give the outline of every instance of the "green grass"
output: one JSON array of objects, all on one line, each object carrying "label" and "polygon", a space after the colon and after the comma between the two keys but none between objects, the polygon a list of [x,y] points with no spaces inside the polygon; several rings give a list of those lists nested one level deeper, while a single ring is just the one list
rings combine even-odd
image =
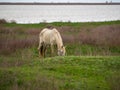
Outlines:
[{"label": "green grass", "polygon": [[92,56],[101,55],[105,56],[106,55],[110,55],[108,56],[113,55],[119,55],[120,53],[120,47],[114,47],[102,46],[104,47],[95,45],[81,44],[75,43],[73,44],[66,44],[66,49],[67,55],[83,56],[86,55]]},{"label": "green grass", "polygon": [[74,23],[70,22],[60,22],[46,23],[32,24],[19,24],[11,23],[1,24],[4,26],[9,27],[13,27],[17,26],[27,28],[43,28],[49,25],[57,27],[66,26],[70,26],[78,28],[85,27],[97,26],[104,25],[109,25],[120,24],[120,20],[116,21],[112,21],[100,22],[84,22],[80,23],[78,22]]},{"label": "green grass", "polygon": [[[119,79],[120,81],[120,57],[118,56],[66,56],[64,57],[55,57],[43,59],[37,58],[33,58],[27,63],[20,66],[15,66],[17,67],[12,66],[8,68],[0,68],[0,79],[1,77],[0,84],[0,88],[1,90],[8,89],[12,90],[15,88],[17,88],[19,90],[24,90],[28,89],[33,90],[31,89],[39,90],[40,87],[43,90],[112,90],[116,90],[120,89],[119,84],[120,84]],[[118,82],[115,81],[117,78]],[[1,61],[1,57],[0,59]]]}]

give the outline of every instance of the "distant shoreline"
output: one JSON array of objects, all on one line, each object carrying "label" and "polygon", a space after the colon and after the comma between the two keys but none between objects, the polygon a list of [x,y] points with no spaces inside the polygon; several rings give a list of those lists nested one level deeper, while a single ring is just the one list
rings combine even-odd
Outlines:
[{"label": "distant shoreline", "polygon": [[36,2],[32,3],[15,3],[11,2],[13,3],[7,2],[1,2],[0,5],[120,5],[120,3],[113,3],[115,2],[109,3],[40,3]]}]

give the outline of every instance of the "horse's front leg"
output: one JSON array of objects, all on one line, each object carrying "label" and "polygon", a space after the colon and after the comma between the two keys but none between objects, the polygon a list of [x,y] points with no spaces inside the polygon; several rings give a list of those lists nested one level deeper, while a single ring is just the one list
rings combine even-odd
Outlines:
[{"label": "horse's front leg", "polygon": [[44,46],[43,51],[43,56],[45,59],[46,51],[46,46]]},{"label": "horse's front leg", "polygon": [[52,44],[51,46],[51,56],[55,55],[54,54],[54,48]]}]

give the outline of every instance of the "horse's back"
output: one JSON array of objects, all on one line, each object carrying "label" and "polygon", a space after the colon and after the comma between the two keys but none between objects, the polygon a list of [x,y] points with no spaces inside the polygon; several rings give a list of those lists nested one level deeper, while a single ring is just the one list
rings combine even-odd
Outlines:
[{"label": "horse's back", "polygon": [[57,39],[55,37],[56,33],[56,29],[50,29],[46,28],[42,30],[40,34],[41,41],[47,44],[55,43],[55,39]]}]

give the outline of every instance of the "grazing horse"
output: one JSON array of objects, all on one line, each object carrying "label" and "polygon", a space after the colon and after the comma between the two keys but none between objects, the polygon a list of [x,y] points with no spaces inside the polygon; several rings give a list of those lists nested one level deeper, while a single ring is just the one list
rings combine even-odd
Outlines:
[{"label": "grazing horse", "polygon": [[48,45],[50,45],[51,49],[51,53],[53,56],[54,50],[54,45],[57,45],[58,52],[56,53],[60,56],[64,56],[66,51],[64,46],[63,43],[60,33],[56,30],[58,29],[53,28],[49,29],[51,28],[46,28],[42,30],[39,35],[39,47],[38,45],[39,54],[43,57],[45,57],[45,53]]}]

